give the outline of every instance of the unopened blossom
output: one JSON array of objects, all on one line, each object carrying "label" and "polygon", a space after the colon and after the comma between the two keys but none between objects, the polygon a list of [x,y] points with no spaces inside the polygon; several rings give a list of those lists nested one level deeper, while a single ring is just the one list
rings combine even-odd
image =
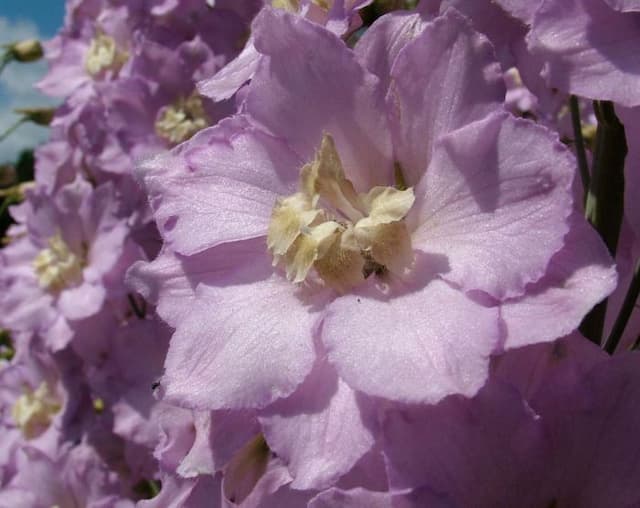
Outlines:
[{"label": "unopened blossom", "polygon": [[[502,342],[496,300],[525,297],[527,285],[543,278],[551,257],[564,246],[572,207],[570,191],[575,161],[548,131],[523,120],[516,120],[501,110],[504,93],[502,77],[489,44],[454,10],[435,20],[399,51],[392,65],[386,101],[378,79],[362,67],[339,39],[319,26],[285,12],[266,9],[253,24],[256,48],[269,58],[254,77],[245,98],[245,114],[203,132],[175,153],[157,158],[140,169],[166,246],[179,257],[168,272],[155,271],[150,278],[161,302],[174,300],[170,290],[181,267],[189,279],[190,309],[167,309],[167,318],[176,329],[169,349],[163,381],[166,399],[202,409],[261,407],[293,393],[315,364],[317,339],[326,351],[339,379],[356,392],[410,402],[433,402],[450,393],[474,394],[485,381],[489,356]],[[594,303],[612,289],[607,278],[587,299]],[[586,230],[585,242],[600,245],[593,233]],[[597,262],[610,267],[610,259],[597,256]]]}]

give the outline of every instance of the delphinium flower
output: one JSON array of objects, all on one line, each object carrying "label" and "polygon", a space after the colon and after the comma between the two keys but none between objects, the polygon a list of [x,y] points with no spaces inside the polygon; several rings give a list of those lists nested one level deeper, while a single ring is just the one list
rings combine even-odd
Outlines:
[{"label": "delphinium flower", "polygon": [[[36,179],[23,204],[11,210],[18,225],[13,226],[2,249],[0,315],[3,336],[16,338],[15,358],[3,366],[3,423],[9,427],[0,458],[2,506],[130,506],[136,498],[153,495],[158,488],[157,480],[166,472],[166,479],[216,473],[224,468],[232,455],[245,444],[245,433],[233,427],[235,440],[224,439],[217,429],[223,418],[231,429],[234,421],[243,422],[245,415],[214,415],[220,451],[207,471],[208,431],[199,431],[199,442],[193,443],[195,429],[204,426],[210,417],[154,400],[151,387],[163,361],[166,344],[153,321],[153,312],[123,285],[123,273],[134,260],[155,255],[159,246],[143,195],[130,176],[137,160],[179,144],[232,111],[233,104],[214,104],[196,93],[195,82],[211,75],[238,53],[246,39],[249,22],[260,6],[260,1],[219,1],[214,9],[203,2],[69,1],[64,31],[46,48],[51,70],[40,85],[43,92],[66,99],[53,118],[51,141],[37,151]],[[78,377],[71,382],[83,395],[73,399],[74,419],[64,389],[54,382],[8,382],[24,370],[22,356],[33,361],[26,337],[35,332],[46,353]],[[139,371],[124,358],[132,352],[142,359],[150,348],[156,352],[155,361]],[[187,445],[180,457],[162,437],[173,436]],[[255,416],[247,421],[251,440],[259,433]],[[177,456],[181,458],[171,469],[164,466]]]},{"label": "delphinium flower", "polygon": [[118,203],[112,186],[107,184],[94,190],[88,183],[78,179],[64,188],[52,199],[48,195],[35,192],[21,205],[19,225],[10,237],[10,244],[1,251],[2,266],[1,279],[4,290],[0,301],[2,326],[12,330],[38,332],[53,351],[64,348],[74,336],[74,323],[97,314],[110,298],[119,298],[127,293],[123,285],[122,274],[133,260],[140,257],[137,246],[131,242],[126,217],[118,216]]},{"label": "delphinium flower", "polygon": [[[253,23],[255,49],[266,56],[245,92],[243,113],[202,132],[175,150],[142,165],[139,175],[146,186],[165,247],[159,258],[149,265],[138,265],[129,273],[138,290],[158,305],[159,315],[175,328],[159,388],[166,401],[201,410],[256,408],[268,446],[287,461],[295,489],[326,488],[340,480],[375,444],[377,397],[410,403],[433,403],[452,393],[474,395],[487,379],[490,354],[506,348],[553,339],[576,328],[584,314],[615,287],[615,272],[599,238],[573,210],[571,191],[575,160],[550,131],[505,113],[502,74],[488,42],[455,10],[448,11],[396,45],[371,43],[376,31],[352,51],[329,30],[286,12],[266,8]],[[531,324],[514,311],[506,328],[500,314],[506,306],[535,305],[558,312],[547,322],[536,314],[537,327],[521,338],[514,332]],[[565,297],[574,308],[564,316],[558,303]],[[567,255],[580,248],[583,260]]]},{"label": "delphinium flower", "polygon": [[128,5],[112,6],[105,2],[91,2],[94,8],[74,16],[67,16],[67,25],[63,31],[45,45],[46,57],[52,63],[50,71],[40,84],[41,90],[49,95],[65,97],[79,91],[84,95],[91,92],[91,86],[94,82],[115,79],[122,73],[126,75],[130,53],[130,47],[134,18]]},{"label": "delphinium flower", "polygon": [[[221,3],[214,9],[199,1],[183,2],[179,9],[176,3],[158,2],[148,10],[141,2],[131,1],[115,7],[108,2],[99,2],[70,9],[65,28],[56,38],[54,46],[77,47],[82,54],[64,58],[52,49],[47,53],[52,68],[40,85],[45,93],[68,96],[63,107],[59,109],[53,123],[52,143],[40,151],[49,150],[43,160],[38,162],[38,173],[42,181],[50,186],[68,182],[78,172],[99,183],[109,180],[119,180],[118,185],[124,189],[137,187],[127,177],[137,161],[155,152],[183,141],[199,130],[227,113],[224,107],[215,108],[196,94],[195,81],[212,74],[237,53],[251,17],[257,9],[257,2]],[[92,65],[107,69],[93,74],[87,70]],[[121,41],[105,34],[105,30],[117,33]],[[62,79],[69,74],[78,75],[81,79]],[[117,63],[117,72],[109,70]],[[64,83],[64,90],[58,90],[60,83]]]},{"label": "delphinium flower", "polygon": [[74,447],[64,449],[58,456],[50,457],[36,448],[25,447],[20,450],[16,459],[18,471],[9,484],[4,487],[0,493],[0,506],[31,507],[68,506],[81,506],[94,507],[103,506],[134,507],[134,501],[126,497],[128,493],[121,476],[115,471],[110,469],[92,447],[83,443]]},{"label": "delphinium flower", "polygon": [[20,447],[27,444],[48,453],[55,453],[63,431],[62,424],[64,411],[68,397],[66,391],[61,382],[61,377],[52,359],[42,351],[22,350],[20,355],[14,358],[12,362],[0,370],[0,426],[3,436],[2,445],[0,449],[0,486],[6,485],[15,472],[15,455]]},{"label": "delphinium flower", "polygon": [[[566,122],[568,93],[636,105],[626,84],[635,73],[621,49],[639,11],[637,0],[514,1],[422,0],[417,9],[394,11],[362,29],[359,10],[371,0],[69,0],[64,29],[46,48],[51,68],[40,88],[66,100],[53,116],[51,140],[37,151],[36,175],[0,253],[0,425],[8,434],[0,449],[0,506],[133,506],[163,507],[288,507],[398,506],[604,504],[632,505],[638,501],[630,440],[638,419],[633,388],[637,357],[618,353],[611,359],[575,331],[587,313],[617,286],[610,250],[583,217],[584,202],[571,149],[575,127]],[[608,305],[619,307],[638,246],[637,210],[630,193],[636,184],[636,110],[616,109],[628,132],[626,213],[616,257],[622,281]],[[567,55],[562,43],[548,37],[551,29],[571,33],[579,55]],[[608,69],[606,79],[594,80],[593,69]],[[583,125],[590,110],[579,97]],[[362,17],[369,24],[380,3]],[[575,32],[569,12],[584,26]],[[626,343],[638,332],[628,325]],[[396,9],[416,2],[390,2]],[[590,9],[601,11],[599,27]]]}]

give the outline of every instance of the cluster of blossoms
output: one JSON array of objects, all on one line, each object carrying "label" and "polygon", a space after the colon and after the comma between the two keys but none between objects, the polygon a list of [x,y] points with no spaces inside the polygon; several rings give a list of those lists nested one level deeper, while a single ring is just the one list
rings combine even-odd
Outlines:
[{"label": "cluster of blossoms", "polygon": [[0,432],[0,507],[350,507],[637,506],[640,502],[640,355],[640,312],[633,312],[640,285],[640,210],[636,196],[640,189],[640,1],[636,0],[423,0],[419,2],[351,0],[68,0],[64,29],[44,46],[50,69],[38,88],[63,101],[52,119],[50,140],[36,151],[35,182],[21,188],[23,201],[9,209],[13,220],[0,251]]}]

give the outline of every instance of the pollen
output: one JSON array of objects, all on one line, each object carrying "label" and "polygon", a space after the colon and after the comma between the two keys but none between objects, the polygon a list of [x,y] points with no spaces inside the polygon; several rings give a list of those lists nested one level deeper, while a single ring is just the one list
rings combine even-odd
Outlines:
[{"label": "pollen", "polygon": [[358,193],[345,173],[333,139],[329,134],[325,134],[313,161],[301,169],[300,192],[278,200],[274,207],[267,235],[267,246],[273,257],[273,265],[283,267],[288,279],[297,284],[313,277],[341,293],[359,284],[372,274],[381,275],[389,271],[400,274],[410,268],[413,262],[411,239],[404,219],[415,201],[413,188],[401,189],[393,187],[374,187],[366,193]]},{"label": "pollen", "polygon": [[156,133],[162,138],[166,140],[173,145],[186,141],[196,133],[209,125],[209,119],[204,108],[202,99],[195,93],[186,98],[179,98],[176,102],[161,109],[155,124]]},{"label": "pollen", "polygon": [[47,383],[43,381],[36,390],[28,390],[19,397],[14,404],[11,411],[12,416],[15,423],[27,440],[36,437],[46,429],[55,415],[61,408],[60,400],[51,392]]},{"label": "pollen", "polygon": [[85,58],[85,67],[88,73],[93,77],[97,77],[107,71],[111,71],[117,73],[128,58],[128,53],[119,49],[114,39],[111,37],[102,33],[98,33],[92,40]]},{"label": "pollen", "polygon": [[272,7],[290,12],[294,12],[298,10],[299,4],[299,0],[271,0]]},{"label": "pollen", "polygon": [[312,4],[313,3],[319,7],[327,11],[330,9],[329,0],[312,0]]},{"label": "pollen", "polygon": [[[290,12],[296,12],[299,10],[300,4],[299,0],[272,0],[271,3],[272,7]],[[329,0],[312,0],[312,3],[327,12],[330,8],[330,4]]]},{"label": "pollen", "polygon": [[52,291],[59,291],[78,282],[82,276],[83,264],[82,259],[72,252],[59,233],[48,239],[48,247],[40,251],[32,262],[32,265],[37,276],[40,284],[42,288]]}]

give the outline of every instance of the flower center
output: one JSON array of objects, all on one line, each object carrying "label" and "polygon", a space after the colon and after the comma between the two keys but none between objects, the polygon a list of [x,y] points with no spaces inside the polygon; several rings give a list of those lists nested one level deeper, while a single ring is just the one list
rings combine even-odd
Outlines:
[{"label": "flower center", "polygon": [[43,381],[36,390],[29,390],[17,399],[12,408],[12,416],[16,424],[22,432],[26,439],[30,439],[43,432],[49,425],[52,419],[61,408],[60,402],[54,394],[50,392],[48,384]]},{"label": "flower center", "polygon": [[[299,0],[272,0],[271,4],[273,8],[282,9],[291,12],[297,12],[299,8]],[[316,5],[327,12],[330,9],[329,0],[312,0],[312,3]]]},{"label": "flower center", "polygon": [[299,0],[272,0],[272,6],[278,9],[282,9],[286,11],[293,12],[297,11],[299,6]]},{"label": "flower center", "polygon": [[298,284],[315,274],[328,286],[343,292],[359,284],[372,274],[381,275],[388,271],[401,273],[411,266],[413,259],[410,236],[404,219],[415,200],[413,189],[400,190],[393,187],[375,187],[365,194],[357,194],[351,182],[346,177],[332,137],[325,133],[314,161],[304,166],[301,171],[301,191],[276,202],[268,229],[267,246],[273,257],[273,264],[283,266],[289,279]]},{"label": "flower center", "polygon": [[209,120],[200,97],[195,93],[187,98],[180,98],[176,102],[161,109],[155,124],[155,130],[158,135],[172,144],[178,144],[188,139],[196,133],[209,125]]},{"label": "flower center", "polygon": [[47,290],[58,291],[76,282],[81,278],[83,266],[82,260],[72,252],[62,238],[59,232],[48,240],[49,247],[40,251],[33,261],[32,264],[41,286]]},{"label": "flower center", "polygon": [[119,50],[114,39],[104,34],[98,33],[92,40],[88,51],[85,58],[85,67],[87,71],[91,76],[95,77],[108,70],[116,72],[121,68],[128,58],[127,52]]}]

